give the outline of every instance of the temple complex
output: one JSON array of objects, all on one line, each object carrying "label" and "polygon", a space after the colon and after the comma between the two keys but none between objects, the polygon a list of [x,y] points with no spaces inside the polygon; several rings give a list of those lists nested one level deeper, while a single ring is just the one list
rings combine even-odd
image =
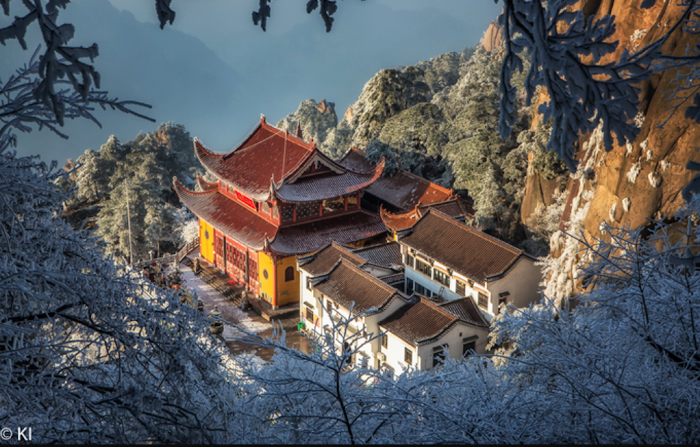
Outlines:
[{"label": "temple complex", "polygon": [[362,193],[380,178],[384,167],[384,161],[375,166],[366,163],[360,169],[334,161],[316,149],[314,142],[302,141],[300,133],[292,135],[267,123],[263,115],[260,122],[236,148],[224,155],[211,152],[195,138],[195,152],[204,167],[218,179],[214,184],[198,179],[202,191],[188,191],[174,178],[174,187],[182,203],[200,218],[200,255],[276,308],[283,305],[298,302],[300,293],[299,274],[296,269],[296,255],[313,252],[333,242],[361,247],[367,241],[384,235],[386,228],[377,214],[364,210],[361,204]]}]

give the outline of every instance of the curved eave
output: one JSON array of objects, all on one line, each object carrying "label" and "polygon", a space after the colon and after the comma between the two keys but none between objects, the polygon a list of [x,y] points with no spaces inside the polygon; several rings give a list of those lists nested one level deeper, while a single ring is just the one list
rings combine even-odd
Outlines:
[{"label": "curved eave", "polygon": [[[228,154],[218,154],[209,150],[196,138],[194,139],[195,153],[201,164],[212,174],[226,182],[225,174],[218,169],[217,168],[218,163],[221,163],[228,156],[229,156],[235,152],[235,150]],[[264,201],[269,199],[270,195],[269,191],[262,192],[255,192],[242,188],[238,185],[233,184],[234,187],[252,199],[258,201]]]},{"label": "curved eave", "polygon": [[301,203],[335,198],[355,193],[372,185],[375,181],[381,177],[385,166],[385,159],[383,159],[374,169],[371,175],[367,174],[360,174],[350,171],[338,176],[331,176],[322,178],[303,180],[293,183],[288,183],[284,182],[274,191],[275,197],[285,202],[290,202]]},{"label": "curved eave", "polygon": [[412,227],[417,223],[421,216],[421,214],[417,206],[415,209],[406,213],[398,214],[394,214],[387,211],[380,205],[380,217],[386,227],[393,231],[401,231]]},{"label": "curved eave", "polygon": [[277,232],[277,227],[267,221],[243,205],[225,196],[215,189],[199,192],[187,190],[174,178],[173,186],[181,202],[196,215],[233,240],[254,250],[263,250],[267,235],[274,237]]}]

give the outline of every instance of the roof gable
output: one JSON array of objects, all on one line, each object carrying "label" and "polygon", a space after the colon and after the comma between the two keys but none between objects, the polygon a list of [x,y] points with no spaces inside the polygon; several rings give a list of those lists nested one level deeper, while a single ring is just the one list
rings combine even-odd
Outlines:
[{"label": "roof gable", "polygon": [[341,258],[323,281],[317,284],[315,288],[325,295],[348,309],[354,305],[353,309],[355,313],[366,311],[373,307],[380,311],[394,298],[403,298],[401,293],[384,282],[361,270],[348,260]]},{"label": "roof gable", "polygon": [[299,259],[299,267],[312,276],[316,276],[329,273],[337,264],[340,259],[344,259],[356,266],[360,266],[366,263],[364,259],[356,255],[335,242],[331,242],[316,252],[312,254]]},{"label": "roof gable", "polygon": [[459,318],[446,311],[423,297],[419,297],[415,301],[402,307],[383,320],[379,322],[379,326],[386,329],[411,345],[420,345],[432,342],[437,340],[453,327],[459,320]]},{"label": "roof gable", "polygon": [[489,277],[503,273],[525,253],[523,251],[471,227],[458,222],[438,211],[431,209],[413,226],[409,234],[400,239],[400,242],[447,266],[457,272],[480,283],[485,283]]}]

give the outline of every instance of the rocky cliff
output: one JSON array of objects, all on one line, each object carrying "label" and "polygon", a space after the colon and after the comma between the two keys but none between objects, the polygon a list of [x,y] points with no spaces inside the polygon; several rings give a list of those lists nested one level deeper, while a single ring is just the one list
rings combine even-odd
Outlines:
[{"label": "rocky cliff", "polygon": [[[635,122],[641,129],[636,141],[622,146],[616,145],[611,152],[604,152],[600,130],[581,137],[578,143],[580,162],[578,172],[569,177],[565,192],[566,200],[560,224],[561,228],[574,233],[582,232],[585,237],[609,238],[604,229],[604,222],[616,227],[628,226],[634,228],[648,224],[650,219],[671,216],[683,203],[680,192],[695,174],[685,169],[688,160],[700,161],[700,125],[685,117],[686,105],[670,98],[677,72],[660,73],[641,85],[641,107]],[[626,47],[631,51],[659,39],[680,16],[681,8],[674,2],[657,1],[653,8],[644,11],[624,0],[583,0],[577,6],[587,14],[599,17],[609,13],[616,16],[616,32],[613,40],[619,40],[617,50],[606,58],[603,63],[619,56]],[[575,277],[575,267],[580,261],[578,253],[579,243],[559,232],[551,238],[551,261],[548,267],[547,293],[560,299],[570,296],[582,284]],[[531,167],[528,172],[521,216],[525,223],[554,203],[551,193],[551,181],[542,178],[541,173]],[[666,53],[681,56],[685,55],[686,47],[696,45],[699,39],[678,28],[671,36],[664,49]],[[546,92],[542,92],[538,101],[547,100]],[[674,114],[669,108],[680,104]]]}]

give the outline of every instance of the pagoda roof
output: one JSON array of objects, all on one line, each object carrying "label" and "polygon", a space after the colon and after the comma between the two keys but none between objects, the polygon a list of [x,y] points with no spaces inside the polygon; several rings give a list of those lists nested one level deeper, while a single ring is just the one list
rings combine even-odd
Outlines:
[{"label": "pagoda roof", "polygon": [[473,208],[458,197],[455,197],[446,201],[435,203],[428,205],[418,205],[412,210],[406,213],[392,213],[380,208],[380,214],[383,221],[387,227],[394,231],[401,231],[414,226],[422,216],[427,213],[430,208],[435,209],[457,220],[462,219],[468,216],[473,216]]},{"label": "pagoda roof", "polygon": [[[369,193],[399,209],[406,210],[412,209],[418,205],[426,205],[446,201],[455,197],[451,190],[438,185],[404,170],[400,170],[391,177],[382,176],[365,189]],[[365,156],[364,152],[352,147],[338,162],[341,166],[359,172],[370,172],[374,166]]]},{"label": "pagoda roof", "polygon": [[269,246],[272,251],[282,254],[295,254],[308,253],[319,249],[331,242],[345,244],[373,237],[386,232],[386,228],[378,215],[363,210],[359,210],[350,214],[345,214],[320,220],[313,221],[280,228],[274,240],[270,242]]},{"label": "pagoda roof", "polygon": [[[194,143],[196,155],[205,168],[214,174],[223,182],[231,185],[256,201],[269,200],[275,193],[281,200],[293,202],[319,200],[337,197],[357,191],[369,185],[379,177],[383,171],[383,162],[369,171],[360,172],[340,165],[319,151],[313,142],[308,143],[294,135],[270,125],[262,117],[260,122],[236,148],[225,154],[220,154],[210,151],[196,137]],[[320,164],[328,168],[327,173],[305,177],[304,172],[314,164]]]},{"label": "pagoda roof", "polygon": [[282,186],[275,190],[275,194],[279,199],[289,202],[300,202],[320,200],[338,197],[356,192],[371,185],[375,181],[380,178],[384,168],[384,159],[383,161],[367,173],[360,173],[348,170],[344,173],[339,175],[329,174],[307,178],[300,178],[293,183],[283,182]]},{"label": "pagoda roof", "polygon": [[271,239],[276,235],[278,228],[260,216],[249,207],[227,197],[217,189],[211,189],[201,192],[194,192],[186,189],[176,180],[174,186],[175,190],[183,204],[195,214],[209,223],[229,237],[244,245],[256,250],[263,250],[266,236]]},{"label": "pagoda roof", "polygon": [[361,210],[352,213],[281,227],[276,226],[247,206],[232,199],[215,189],[199,192],[188,191],[176,179],[173,186],[183,204],[195,214],[212,225],[227,236],[255,250],[264,250],[286,255],[308,253],[319,249],[333,241],[340,243],[348,243],[372,237],[385,232],[385,227],[378,215]]}]

